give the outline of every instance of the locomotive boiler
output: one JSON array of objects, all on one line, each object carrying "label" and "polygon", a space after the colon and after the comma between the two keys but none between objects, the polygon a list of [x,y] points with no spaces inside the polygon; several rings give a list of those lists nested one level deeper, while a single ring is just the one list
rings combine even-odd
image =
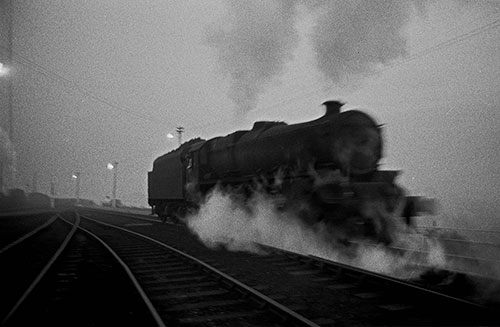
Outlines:
[{"label": "locomotive boiler", "polygon": [[203,199],[217,184],[248,197],[257,190],[277,199],[276,204],[278,210],[289,211],[309,225],[323,224],[335,239],[342,242],[352,239],[366,239],[387,244],[392,242],[395,228],[401,222],[410,223],[411,217],[423,209],[418,197],[408,197],[396,183],[397,171],[379,170],[379,164],[383,149],[382,128],[370,116],[359,110],[340,111],[343,103],[336,101],[326,101],[326,115],[312,121],[295,124],[264,121],[256,122],[251,130],[238,131],[223,137],[218,137],[207,140],[194,139],[155,160],[152,171],[148,173],[148,201],[154,212],[164,219],[170,217],[177,219],[191,209],[195,210]]}]

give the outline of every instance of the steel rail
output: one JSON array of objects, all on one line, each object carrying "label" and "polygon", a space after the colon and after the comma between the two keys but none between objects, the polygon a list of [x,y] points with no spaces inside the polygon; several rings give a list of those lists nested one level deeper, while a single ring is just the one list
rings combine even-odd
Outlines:
[{"label": "steel rail", "polygon": [[413,283],[406,282],[396,278],[384,275],[360,268],[327,259],[310,254],[306,255],[276,248],[268,245],[257,243],[262,247],[287,254],[291,256],[301,257],[310,261],[322,262],[327,265],[353,272],[363,276],[368,276],[380,281],[383,281],[412,289],[417,291],[447,299],[456,302],[481,309],[488,310],[488,307],[472,302],[428,289],[425,288]]},{"label": "steel rail", "polygon": [[424,230],[429,231],[436,230],[440,230],[463,231],[467,231],[485,233],[500,234],[500,231],[491,230],[479,229],[468,228],[450,227],[446,227],[420,226],[416,226],[415,228],[419,230]]},{"label": "steel rail", "polygon": [[[485,264],[498,265],[500,264],[500,260],[487,258],[478,256],[479,257],[466,256],[466,255],[447,253],[443,254],[450,260],[467,260],[480,262]],[[408,253],[413,254],[424,256],[430,256],[431,252],[424,250],[418,249],[406,248],[399,246],[387,246],[388,249],[392,249],[398,251],[404,251]],[[473,271],[458,270],[456,267],[447,267],[447,269],[461,273],[468,273],[472,275],[482,276],[489,278],[489,276],[478,274]],[[376,244],[371,244],[371,243],[351,241],[351,243],[357,244],[365,246],[376,246]]]},{"label": "steel rail", "polygon": [[398,279],[373,272],[359,268],[350,266],[323,258],[312,255],[308,255],[311,259],[322,262],[326,264],[350,271],[351,272],[355,272],[361,275],[369,276],[375,279],[387,282],[408,288],[414,290],[427,294],[440,297],[449,300],[463,304],[481,309],[487,310],[488,308],[480,304],[472,302],[445,294],[434,291],[417,285],[413,283],[406,282]]},{"label": "steel rail", "polygon": [[82,215],[83,218],[87,219],[99,224],[118,229],[148,240],[177,254],[195,262],[215,274],[230,282],[234,285],[258,298],[263,301],[269,304],[283,314],[307,326],[316,327],[320,327],[317,324],[284,306],[254,289],[246,285],[226,274],[217,269],[194,257],[175,248],[154,239],[136,232],[114,225],[98,221],[89,217]]},{"label": "steel rail", "polygon": [[[126,264],[110,246],[100,238],[96,235],[90,231],[78,225],[78,229],[79,229],[87,233],[94,238],[104,246],[112,255],[122,267],[134,285],[134,286],[140,295],[142,299],[148,308],[158,326],[162,327],[166,326],[156,309],[153,305],[134,275],[130,269]],[[70,224],[72,224],[64,219],[63,220]]]},{"label": "steel rail", "polygon": [[[451,259],[461,259],[474,260],[487,262],[492,263],[496,263],[496,264],[500,263],[500,260],[484,258],[482,257],[474,257],[448,253],[443,254]],[[415,253],[425,255],[429,255],[431,252],[428,251],[411,249],[401,247],[393,246],[388,246],[388,248],[396,250],[405,251],[409,252],[410,253]]]},{"label": "steel rail", "polygon": [[138,213],[131,212],[114,210],[105,208],[89,207],[79,207],[75,209],[79,210],[82,209],[86,211],[90,211],[94,213],[108,214],[117,216],[121,216],[138,219],[156,222],[161,222],[161,221],[155,214],[154,216],[150,214],[142,213],[136,212]]},{"label": "steel rail", "polygon": [[[79,216],[77,216],[77,220],[68,234],[55,253],[30,285],[16,303],[3,320],[1,324],[4,325],[12,316],[31,293],[34,289],[39,283],[58,258],[69,243],[77,229],[77,225],[81,222]],[[58,214],[57,216],[62,219],[62,217]]]},{"label": "steel rail", "polygon": [[[425,240],[431,240],[448,241],[460,243],[462,243],[474,245],[486,245],[491,246],[500,247],[500,243],[491,242],[485,241],[479,241],[467,239],[460,239],[454,238],[440,237],[439,235],[433,236],[435,235],[427,235],[423,233],[417,233],[409,235],[417,235],[424,238],[422,239]],[[492,234],[495,231],[491,231]]]},{"label": "steel rail", "polygon": [[24,241],[34,235],[54,222],[58,217],[58,215],[54,215],[50,220],[40,226],[36,228],[32,231],[27,233],[18,239],[4,247],[5,248],[0,249],[0,254],[1,254],[11,248]]},{"label": "steel rail", "polygon": [[[406,237],[406,235],[414,236],[418,237],[422,239],[422,241],[429,240],[440,240],[461,243],[476,245],[484,245],[491,246],[500,247],[500,241],[498,242],[480,241],[472,239],[464,239],[454,238],[446,236],[435,235],[431,235],[428,233],[432,233],[433,229],[429,228],[422,229],[416,226],[416,232],[406,231],[401,231],[397,233],[402,237]],[[463,231],[468,231],[485,233],[496,234],[500,232],[496,231],[478,230],[469,230],[463,229]],[[438,229],[443,229],[456,231],[455,229],[449,228],[435,228]]]},{"label": "steel rail", "polygon": [[30,216],[47,213],[51,213],[56,214],[54,213],[58,211],[53,209],[52,210],[44,209],[32,209],[34,210],[17,211],[13,211],[1,212],[0,215],[0,219],[10,217],[26,216]]},{"label": "steel rail", "polygon": [[481,309],[487,310],[488,308],[480,304],[472,302],[428,289],[415,284],[406,282],[399,279],[387,276],[363,269],[346,265],[344,264],[319,257],[313,255],[309,255],[309,257],[317,261],[320,261],[333,266],[343,269],[358,273],[365,276],[369,276],[375,278],[375,279],[384,281],[401,286],[424,293],[431,295],[437,296],[445,299],[475,307]]}]

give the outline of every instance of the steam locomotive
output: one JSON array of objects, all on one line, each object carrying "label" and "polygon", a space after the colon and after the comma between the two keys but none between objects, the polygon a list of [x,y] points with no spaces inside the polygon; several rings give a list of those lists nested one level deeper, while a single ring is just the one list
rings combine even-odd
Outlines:
[{"label": "steam locomotive", "polygon": [[163,218],[181,219],[190,210],[196,210],[206,195],[218,185],[243,194],[243,198],[251,197],[256,190],[276,199],[277,210],[289,211],[309,225],[323,224],[337,240],[364,239],[389,244],[393,241],[395,229],[402,224],[411,224],[413,216],[426,210],[419,197],[406,196],[402,188],[395,181],[399,171],[379,170],[379,162],[382,156],[383,146],[382,128],[367,114],[359,110],[340,111],[343,103],[336,101],[323,102],[326,108],[325,115],[313,121],[289,125],[283,122],[258,121],[251,130],[238,131],[223,137],[216,137],[208,140],[194,139],[155,160],[152,171],[148,173],[148,201],[154,213]]}]

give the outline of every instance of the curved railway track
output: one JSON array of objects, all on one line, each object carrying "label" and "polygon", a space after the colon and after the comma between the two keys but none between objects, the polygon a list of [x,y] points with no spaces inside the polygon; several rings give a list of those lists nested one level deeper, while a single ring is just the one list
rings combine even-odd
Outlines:
[{"label": "curved railway track", "polygon": [[[302,258],[300,260],[292,259],[287,255],[280,254],[273,250],[266,256],[228,253],[223,251],[211,251],[204,248],[194,246],[195,240],[178,241],[177,246],[197,256],[204,257],[217,253],[222,253],[218,258],[215,254],[210,260],[211,264],[250,285],[254,285],[267,295],[283,304],[296,310],[317,323],[326,325],[343,321],[347,324],[405,324],[423,325],[436,324],[469,325],[498,325],[499,319],[491,314],[492,310],[482,305],[456,294],[451,294],[438,288],[431,288],[426,285],[407,282],[355,268],[356,273],[349,272],[349,266],[339,264],[340,268],[334,268],[335,263],[329,263],[323,259],[310,256],[304,257],[293,253],[289,255]],[[172,242],[183,228],[171,225],[164,232]],[[130,223],[123,225],[141,232],[148,232],[148,226],[131,223],[133,219],[129,216]],[[346,311],[341,314],[328,311],[338,306]],[[344,307],[346,302],[350,302],[349,307]],[[234,262],[232,256],[239,257]],[[351,320],[347,316],[357,316]],[[309,288],[314,291],[302,291]],[[318,294],[325,290],[327,294]],[[175,230],[170,235],[169,229]],[[276,274],[278,278],[271,278]],[[155,220],[145,219],[152,222]],[[189,242],[189,246],[184,245]]]},{"label": "curved railway track", "polygon": [[[195,258],[151,238],[85,217],[81,224],[77,214],[74,219],[54,219],[30,234],[35,235],[47,229],[54,244],[40,260],[47,263],[40,269],[40,265],[29,267],[31,274],[13,284],[20,286],[7,297],[17,299],[3,318],[2,325],[26,325],[36,318],[37,324],[60,325],[120,325],[141,326],[152,325],[163,326],[167,325],[248,326],[273,326],[280,325],[313,326],[317,325],[244,284]],[[41,239],[24,237],[15,242],[20,246],[9,246],[8,256],[0,259],[11,268],[6,280],[12,281],[19,270],[18,260],[26,251],[25,246],[44,248],[48,238],[44,235]],[[135,288],[123,289],[127,282],[123,277],[124,271]],[[116,262],[120,264],[122,271],[118,271]],[[38,270],[38,274],[33,278],[33,273]]]},{"label": "curved railway track", "polygon": [[[96,233],[114,249],[132,271],[162,318],[167,324],[182,325],[198,324],[219,326],[224,325],[233,326],[238,325],[253,326],[278,325],[318,326],[317,325],[252,288],[227,275],[204,262],[192,256],[147,236],[122,228],[101,222],[84,216],[87,220],[83,224]],[[124,232],[117,234],[117,230]]]},{"label": "curved railway track", "polygon": [[[71,229],[65,224],[58,220],[56,215],[45,223],[40,225],[22,217],[15,217],[25,223],[23,232],[16,231],[12,234],[18,234],[16,238],[3,245],[0,255],[2,266],[0,273],[0,287],[2,290],[2,299],[3,304],[0,308],[0,317],[2,317],[2,322],[5,323],[22,301],[21,299],[29,293],[34,281],[38,279],[40,272],[44,271],[48,262],[51,261],[52,255],[58,251],[58,249]],[[16,226],[21,225],[10,222],[9,226]]]},{"label": "curved railway track", "polygon": [[[19,240],[0,245],[0,264],[12,268],[1,272],[4,286],[8,286],[9,310],[0,312],[5,325],[24,325],[34,317],[51,325],[142,325],[265,326],[402,325],[498,325],[500,321],[487,307],[428,288],[311,256],[304,256],[268,247],[261,246],[266,255],[228,252],[223,249],[215,251],[206,248],[182,226],[155,223],[152,219],[142,224],[137,222],[137,218],[94,212],[90,215],[69,214],[54,216],[34,233],[18,233]],[[60,255],[54,259],[49,256],[57,251]]]},{"label": "curved railway track", "polygon": [[57,214],[45,224],[18,238],[0,254],[0,261],[2,265],[1,277],[2,288],[8,292],[2,294],[4,304],[1,318],[3,326],[26,326],[34,323],[42,325],[59,326],[97,326],[102,325],[149,326],[158,325],[134,286],[112,253],[93,235],[79,227],[79,216],[64,214],[65,218]]}]

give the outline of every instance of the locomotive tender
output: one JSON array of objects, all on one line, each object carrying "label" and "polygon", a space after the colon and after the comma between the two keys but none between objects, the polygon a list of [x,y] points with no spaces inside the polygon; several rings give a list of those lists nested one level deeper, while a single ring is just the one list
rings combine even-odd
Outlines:
[{"label": "locomotive tender", "polygon": [[410,224],[412,216],[422,210],[419,198],[405,196],[403,190],[394,182],[399,171],[384,171],[377,168],[382,155],[383,140],[380,126],[367,114],[359,110],[340,111],[343,103],[336,101],[326,101],[326,115],[312,121],[289,125],[284,122],[257,121],[251,130],[237,131],[224,137],[218,137],[207,140],[193,139],[174,150],[157,158],[153,164],[153,170],[148,173],[148,201],[154,212],[164,219],[168,217],[182,217],[189,208],[196,209],[206,195],[218,184],[249,197],[256,188],[277,200],[279,209],[290,211],[310,225],[322,222],[336,239],[342,242],[353,238],[373,240],[387,244],[393,242],[393,233],[400,220]]}]

